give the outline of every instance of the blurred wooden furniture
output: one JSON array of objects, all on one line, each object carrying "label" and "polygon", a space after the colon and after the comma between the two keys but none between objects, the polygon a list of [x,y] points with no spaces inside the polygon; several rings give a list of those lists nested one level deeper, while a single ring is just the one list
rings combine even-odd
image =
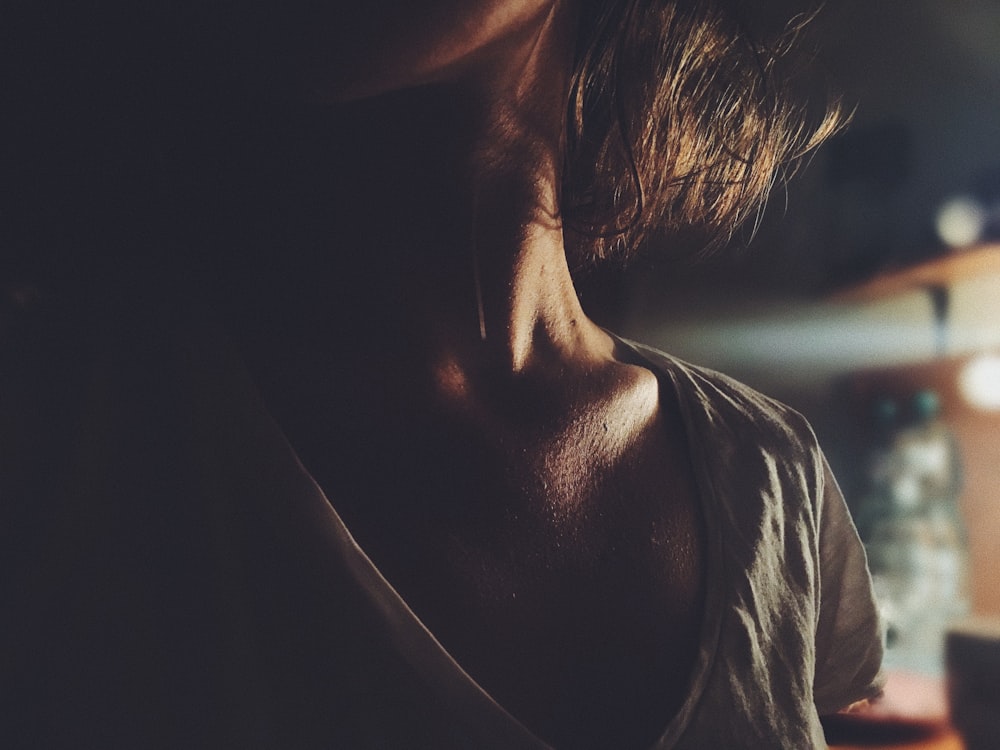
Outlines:
[{"label": "blurred wooden furniture", "polygon": [[965,746],[958,734],[953,729],[948,729],[939,734],[925,738],[901,743],[883,744],[839,744],[830,746],[831,750],[964,750]]},{"label": "blurred wooden furniture", "polygon": [[920,288],[949,287],[957,282],[970,278],[989,275],[1000,275],[1000,243],[993,243],[951,252],[915,265],[884,272],[867,280],[834,293],[829,299],[840,302],[871,302],[904,292]]},{"label": "blurred wooden furniture", "polygon": [[824,728],[833,750],[965,750],[959,734],[950,726],[946,683],[944,678],[920,674],[890,670],[887,674],[883,695],[868,707],[854,713],[842,714],[824,719]]}]

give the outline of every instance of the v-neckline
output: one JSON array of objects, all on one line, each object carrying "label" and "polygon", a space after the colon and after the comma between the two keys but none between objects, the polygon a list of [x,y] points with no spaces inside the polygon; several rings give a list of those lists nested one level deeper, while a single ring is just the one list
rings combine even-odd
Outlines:
[{"label": "v-neckline", "polygon": [[[324,501],[326,513],[332,523],[337,552],[352,577],[384,620],[389,637],[403,657],[438,695],[468,718],[472,715],[474,724],[485,728],[484,735],[495,741],[496,750],[551,750],[551,746],[538,737],[486,691],[447,650],[407,603],[356,540],[330,499],[298,458],[293,446],[272,416],[267,414],[268,419],[277,430],[281,439],[318,496]],[[658,739],[648,750],[667,750],[675,745],[687,727],[708,681],[721,628],[724,573],[722,569],[721,540],[714,510],[718,507],[712,482],[709,460],[697,439],[696,406],[681,386],[678,373],[683,367],[677,360],[656,351],[658,362],[637,346],[612,334],[615,341],[626,348],[655,373],[662,387],[669,385],[681,410],[689,456],[693,466],[707,534],[706,596],[698,645],[699,653],[690,677],[688,695],[678,712],[670,719]]]}]

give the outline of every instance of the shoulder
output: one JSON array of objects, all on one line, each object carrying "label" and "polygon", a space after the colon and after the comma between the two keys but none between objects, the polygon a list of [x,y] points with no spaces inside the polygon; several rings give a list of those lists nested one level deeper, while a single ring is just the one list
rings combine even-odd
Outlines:
[{"label": "shoulder", "polygon": [[[685,420],[700,489],[709,541],[711,611],[719,629],[714,659],[720,667],[710,675],[693,721],[691,738],[720,737],[718,745],[765,746],[782,736],[793,746],[816,746],[821,734],[813,705],[812,671],[797,668],[785,670],[779,665],[813,664],[821,580],[820,537],[824,494],[834,487],[825,470],[825,462],[809,422],[794,409],[727,375],[685,362],[650,347],[624,341],[667,384],[672,384]],[[733,721],[718,727],[712,719],[727,711]],[[724,736],[728,726],[740,726],[744,736]],[[761,684],[767,685],[767,706],[759,702]]]},{"label": "shoulder", "polygon": [[752,441],[759,444],[763,441],[788,446],[797,446],[808,452],[816,451],[816,437],[808,421],[796,410],[727,375],[709,368],[691,364],[650,346],[619,338],[622,344],[632,350],[661,378],[666,377],[675,388],[680,405],[689,420],[699,422],[701,428],[710,427],[709,436],[723,437],[736,442]]},{"label": "shoulder", "polygon": [[[823,498],[832,485],[823,455],[813,429],[805,417],[792,408],[731,377],[711,369],[691,364],[651,347],[622,339],[622,344],[630,349],[661,378],[661,383],[672,386],[687,430],[689,445],[696,469],[721,503],[739,505],[741,513],[796,508],[795,516],[812,528]],[[759,498],[771,498],[762,504]]]}]

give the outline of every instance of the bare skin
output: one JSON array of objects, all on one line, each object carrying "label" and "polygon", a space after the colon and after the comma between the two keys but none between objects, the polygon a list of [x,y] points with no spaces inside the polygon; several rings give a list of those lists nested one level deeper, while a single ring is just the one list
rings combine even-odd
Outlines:
[{"label": "bare skin", "polygon": [[[558,208],[560,149],[574,22],[571,3],[535,2],[464,4],[456,17],[432,3],[426,17],[459,19],[422,32],[403,54],[358,61],[350,77],[335,65],[308,69],[303,88],[335,106],[351,136],[334,159],[335,231],[325,242],[333,262],[292,267],[284,291],[248,295],[229,304],[234,324],[269,406],[361,545],[448,651],[507,710],[556,747],[641,748],[659,737],[684,700],[695,659],[704,599],[704,534],[686,440],[674,397],[642,363],[630,361],[582,311],[568,269]],[[387,18],[402,7],[372,11]],[[259,320],[267,320],[269,335],[260,335]]]}]

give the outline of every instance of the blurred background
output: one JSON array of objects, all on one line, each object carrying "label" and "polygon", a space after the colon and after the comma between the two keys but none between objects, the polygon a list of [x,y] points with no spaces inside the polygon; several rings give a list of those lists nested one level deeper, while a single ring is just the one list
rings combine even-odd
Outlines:
[{"label": "blurred background", "polygon": [[609,327],[695,363],[721,370],[801,410],[812,422],[843,489],[867,547],[878,594],[888,627],[889,667],[941,675],[941,645],[947,622],[971,613],[1000,615],[1000,2],[996,0],[840,0],[827,6],[813,28],[822,51],[814,64],[855,115],[849,128],[821,149],[785,190],[775,190],[757,235],[746,249],[736,248],[717,261],[687,269],[650,253],[621,274],[582,278],[581,295],[594,316]]}]

